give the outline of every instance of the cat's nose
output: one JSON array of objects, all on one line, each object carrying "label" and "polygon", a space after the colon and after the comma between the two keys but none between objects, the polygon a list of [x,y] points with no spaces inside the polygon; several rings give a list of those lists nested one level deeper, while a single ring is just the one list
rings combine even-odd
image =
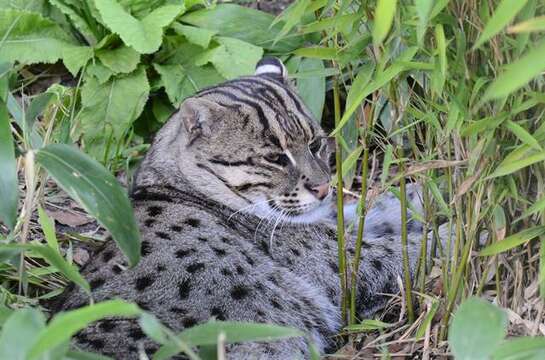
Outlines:
[{"label": "cat's nose", "polygon": [[311,188],[311,192],[320,200],[322,200],[328,195],[330,190],[330,186],[328,182]]}]

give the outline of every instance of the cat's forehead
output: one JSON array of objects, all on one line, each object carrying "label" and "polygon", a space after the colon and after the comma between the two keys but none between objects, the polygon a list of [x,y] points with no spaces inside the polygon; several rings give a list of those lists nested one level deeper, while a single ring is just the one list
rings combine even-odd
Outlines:
[{"label": "cat's forehead", "polygon": [[323,132],[311,113],[298,95],[290,85],[270,77],[256,76],[249,76],[236,79],[205,90],[198,94],[199,97],[205,97],[229,109],[248,115],[241,119],[242,125],[252,121],[254,126],[259,128],[264,138],[278,144],[283,148],[289,148],[307,143],[317,137],[323,136]]}]

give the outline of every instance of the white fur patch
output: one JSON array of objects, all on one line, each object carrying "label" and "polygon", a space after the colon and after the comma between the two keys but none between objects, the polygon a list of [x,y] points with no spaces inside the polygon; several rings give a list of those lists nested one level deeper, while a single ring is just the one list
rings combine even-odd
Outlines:
[{"label": "white fur patch", "polygon": [[255,75],[259,75],[269,73],[273,73],[278,74],[283,76],[283,72],[282,69],[277,66],[269,64],[267,64],[258,67],[255,72]]}]

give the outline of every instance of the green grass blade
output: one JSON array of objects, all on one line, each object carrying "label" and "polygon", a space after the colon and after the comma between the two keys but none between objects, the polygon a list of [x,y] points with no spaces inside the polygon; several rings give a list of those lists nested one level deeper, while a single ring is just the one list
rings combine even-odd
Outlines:
[{"label": "green grass blade", "polygon": [[533,18],[517,24],[512,26],[508,28],[508,31],[512,33],[527,33],[534,32],[545,31],[545,16],[538,16],[540,17]]},{"label": "green grass blade", "polygon": [[503,240],[494,243],[481,250],[479,253],[479,256],[489,256],[498,254],[507,251],[516,247],[545,233],[545,226],[537,226],[532,228],[524,230],[508,237]]},{"label": "green grass blade", "polygon": [[473,47],[475,49],[482,45],[486,41],[499,32],[511,21],[524,6],[528,0],[502,0],[501,2],[495,10],[493,15],[488,22]]},{"label": "green grass blade", "polygon": [[483,98],[483,101],[500,98],[508,95],[523,86],[535,77],[545,70],[545,41],[543,41],[530,50],[521,58],[506,67],[505,71],[499,75],[495,81],[490,86],[487,90]]},{"label": "green grass blade", "polygon": [[38,206],[38,221],[41,226],[44,233],[45,238],[49,246],[58,252],[59,250],[58,240],[57,240],[55,231],[55,227],[54,223],[41,206]]},{"label": "green grass blade", "polygon": [[16,163],[14,147],[9,119],[6,106],[1,100],[0,102],[0,200],[0,218],[12,231],[15,226],[17,215],[18,193],[18,181],[16,171]]},{"label": "green grass blade", "polygon": [[132,304],[119,300],[110,300],[71,311],[57,314],[51,321],[46,328],[41,331],[36,340],[29,354],[29,359],[38,359],[39,355],[70,339],[76,333],[91,323],[106,317],[116,316],[131,317],[139,315],[141,312],[137,305]]}]

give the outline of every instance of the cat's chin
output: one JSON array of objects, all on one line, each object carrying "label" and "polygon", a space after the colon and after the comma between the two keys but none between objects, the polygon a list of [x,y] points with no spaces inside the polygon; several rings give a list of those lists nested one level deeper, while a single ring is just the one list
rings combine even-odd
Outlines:
[{"label": "cat's chin", "polygon": [[268,204],[268,202],[260,201],[257,206],[253,207],[251,212],[255,215],[262,219],[269,219],[271,223],[275,223],[277,218],[280,223],[308,224],[322,222],[326,221],[335,216],[334,206],[332,206],[331,195],[328,195],[326,198],[307,210],[295,213],[290,213],[271,208]]}]

